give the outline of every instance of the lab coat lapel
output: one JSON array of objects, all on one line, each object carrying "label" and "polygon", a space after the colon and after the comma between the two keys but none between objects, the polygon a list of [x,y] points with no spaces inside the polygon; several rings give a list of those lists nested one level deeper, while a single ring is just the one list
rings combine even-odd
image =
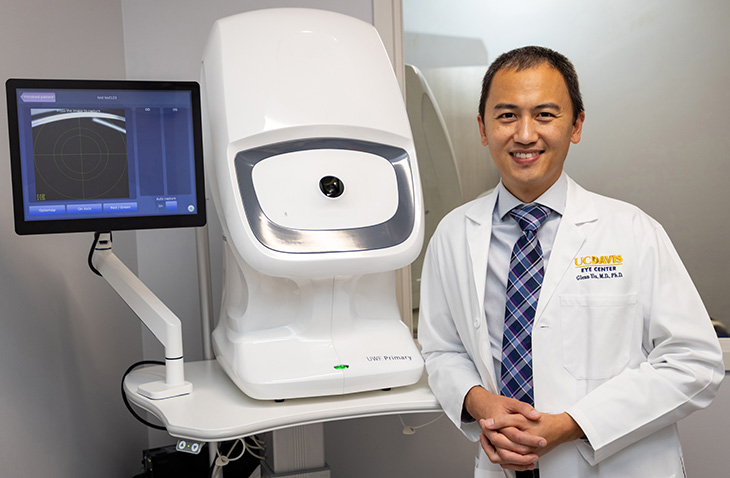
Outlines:
[{"label": "lab coat lapel", "polygon": [[496,387],[494,366],[490,349],[491,346],[489,339],[484,308],[484,303],[488,254],[491,237],[492,221],[492,215],[497,196],[496,191],[475,202],[466,213],[466,237],[477,301],[475,305],[479,311],[479,318],[481,324],[477,331],[478,346],[480,350],[481,363],[476,364],[486,382],[484,385],[493,393],[498,393]]},{"label": "lab coat lapel", "polygon": [[551,300],[560,282],[566,274],[586,239],[586,233],[581,229],[581,225],[597,219],[597,214],[591,196],[569,177],[565,211],[556,235],[547,269],[544,277],[535,318],[535,323],[540,320],[542,314]]},{"label": "lab coat lapel", "polygon": [[497,196],[496,191],[489,195],[475,202],[466,213],[467,222],[466,227],[466,235],[469,254],[471,261],[471,266],[479,306],[483,309],[486,282],[486,276],[488,253],[491,236],[492,215]]}]

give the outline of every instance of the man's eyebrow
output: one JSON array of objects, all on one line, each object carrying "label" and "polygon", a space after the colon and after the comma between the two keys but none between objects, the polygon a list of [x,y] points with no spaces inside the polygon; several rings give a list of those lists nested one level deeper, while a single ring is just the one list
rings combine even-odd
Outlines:
[{"label": "man's eyebrow", "polygon": [[558,104],[550,102],[546,103],[544,103],[536,106],[533,108],[534,110],[549,109],[561,110],[561,108]]},{"label": "man's eyebrow", "polygon": [[[550,109],[561,110],[561,107],[556,103],[548,102],[537,105],[532,108],[534,110]],[[519,105],[508,103],[499,103],[494,106],[493,110],[499,110],[504,109],[511,110],[515,110],[519,109]]]},{"label": "man's eyebrow", "polygon": [[493,109],[496,110],[503,109],[514,110],[519,109],[517,105],[508,103],[499,103],[495,105]]}]

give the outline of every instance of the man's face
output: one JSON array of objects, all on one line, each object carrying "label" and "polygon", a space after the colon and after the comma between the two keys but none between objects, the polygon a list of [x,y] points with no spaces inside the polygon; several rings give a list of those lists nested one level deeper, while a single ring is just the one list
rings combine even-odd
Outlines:
[{"label": "man's face", "polygon": [[523,202],[532,202],[548,189],[560,176],[570,144],[579,142],[585,114],[581,112],[574,124],[571,100],[564,79],[558,70],[545,63],[535,67],[520,71],[513,69],[503,69],[498,71],[493,78],[488,94],[483,117],[478,118],[482,144],[489,147],[490,154],[501,174],[502,182],[509,191]]}]

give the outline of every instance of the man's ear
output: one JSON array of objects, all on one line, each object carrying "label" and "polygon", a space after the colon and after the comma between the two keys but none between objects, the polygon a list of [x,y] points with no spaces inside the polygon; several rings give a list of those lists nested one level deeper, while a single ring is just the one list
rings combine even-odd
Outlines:
[{"label": "man's ear", "polygon": [[582,128],[585,118],[585,113],[581,112],[573,125],[573,128],[571,138],[571,142],[576,145],[581,140]]},{"label": "man's ear", "polygon": [[486,132],[486,128],[484,124],[484,122],[481,116],[482,115],[478,115],[477,120],[481,138],[481,143],[483,146],[487,146],[488,142]]}]

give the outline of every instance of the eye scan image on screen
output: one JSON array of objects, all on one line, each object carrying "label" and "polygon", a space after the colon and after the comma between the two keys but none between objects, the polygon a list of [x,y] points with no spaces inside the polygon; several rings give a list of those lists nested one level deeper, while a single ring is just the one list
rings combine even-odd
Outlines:
[{"label": "eye scan image on screen", "polygon": [[10,79],[6,84],[7,88],[16,230],[20,234],[198,226],[205,223],[202,156],[199,87],[195,82],[153,82],[82,80],[28,80]]},{"label": "eye scan image on screen", "polygon": [[[36,198],[39,202],[46,201],[84,200],[130,198],[129,170],[127,162],[126,120],[125,110],[102,110],[96,111],[45,109],[31,109],[33,147],[34,177],[36,189]],[[95,208],[78,204],[79,213],[90,212]],[[35,205],[31,210],[44,207]]]}]

